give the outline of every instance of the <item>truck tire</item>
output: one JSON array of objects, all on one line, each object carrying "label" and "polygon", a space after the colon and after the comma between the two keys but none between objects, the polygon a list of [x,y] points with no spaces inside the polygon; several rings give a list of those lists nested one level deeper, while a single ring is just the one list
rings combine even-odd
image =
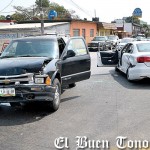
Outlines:
[{"label": "truck tire", "polygon": [[72,88],[76,86],[76,84],[75,83],[71,83],[70,85],[69,83],[69,88]]},{"label": "truck tire", "polygon": [[10,106],[13,107],[20,107],[22,105],[18,102],[10,102]]},{"label": "truck tire", "polygon": [[53,101],[50,102],[51,111],[53,111],[53,112],[58,110],[60,104],[61,90],[61,85],[58,79],[56,77],[53,82],[54,87],[56,87],[56,91],[55,92]]}]

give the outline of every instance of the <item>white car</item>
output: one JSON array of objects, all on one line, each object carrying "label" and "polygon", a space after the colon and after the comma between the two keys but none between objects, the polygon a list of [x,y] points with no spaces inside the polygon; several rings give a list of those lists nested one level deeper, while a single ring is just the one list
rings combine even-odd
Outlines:
[{"label": "white car", "polygon": [[128,37],[123,38],[121,39],[119,44],[118,44],[116,48],[117,50],[121,50],[123,47],[124,46],[129,42],[135,41],[133,40],[135,39]]},{"label": "white car", "polygon": [[120,70],[121,71],[127,75],[127,79],[130,81],[135,80],[139,80],[145,78],[150,78],[150,41],[133,41],[135,42],[130,42],[125,45],[121,50],[122,51],[98,51],[97,54],[97,65],[98,67],[103,66],[116,66],[116,71]]},{"label": "white car", "polygon": [[106,36],[108,37],[107,43],[112,44],[110,45],[114,48],[116,48],[116,47],[120,42],[120,40],[118,36],[116,35],[110,35]]}]

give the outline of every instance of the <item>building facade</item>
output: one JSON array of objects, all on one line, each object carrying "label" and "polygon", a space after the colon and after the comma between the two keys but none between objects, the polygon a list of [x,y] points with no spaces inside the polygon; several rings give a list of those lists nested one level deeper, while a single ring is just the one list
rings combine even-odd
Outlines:
[{"label": "building facade", "polygon": [[98,34],[96,35],[101,36],[105,36],[115,34],[115,32],[117,29],[115,25],[111,23],[99,22],[97,24],[97,30]]},{"label": "building facade", "polygon": [[89,43],[97,34],[97,23],[95,22],[89,21],[73,20],[72,22],[71,20],[70,27],[70,35],[73,36],[83,36],[85,39],[86,43]]}]

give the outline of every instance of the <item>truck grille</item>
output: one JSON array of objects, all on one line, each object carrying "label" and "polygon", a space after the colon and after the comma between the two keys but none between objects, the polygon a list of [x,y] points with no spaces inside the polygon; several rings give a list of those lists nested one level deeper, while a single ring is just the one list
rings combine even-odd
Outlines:
[{"label": "truck grille", "polygon": [[33,73],[28,73],[26,74],[19,75],[9,76],[0,76],[0,85],[8,85],[23,84],[28,84],[28,83],[33,81]]}]

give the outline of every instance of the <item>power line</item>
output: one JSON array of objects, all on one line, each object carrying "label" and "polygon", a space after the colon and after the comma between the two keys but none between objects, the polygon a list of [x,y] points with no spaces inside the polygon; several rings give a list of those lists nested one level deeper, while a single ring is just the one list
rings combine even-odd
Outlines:
[{"label": "power line", "polygon": [[77,4],[72,0],[70,0],[74,5],[75,6],[83,12],[89,16],[92,17],[92,16],[88,14],[90,13],[86,13],[88,12],[83,9]]},{"label": "power line", "polygon": [[10,11],[6,12],[0,12],[2,13],[6,13],[17,12],[15,11]]},{"label": "power line", "polygon": [[12,4],[13,0],[11,0],[11,2],[1,10],[0,9],[0,13],[3,11]]},{"label": "power line", "polygon": [[83,12],[87,15],[91,17],[93,16],[89,14],[90,13],[86,11],[77,4],[72,0],[68,0],[68,2],[72,2],[70,3],[72,4],[77,8]]}]

